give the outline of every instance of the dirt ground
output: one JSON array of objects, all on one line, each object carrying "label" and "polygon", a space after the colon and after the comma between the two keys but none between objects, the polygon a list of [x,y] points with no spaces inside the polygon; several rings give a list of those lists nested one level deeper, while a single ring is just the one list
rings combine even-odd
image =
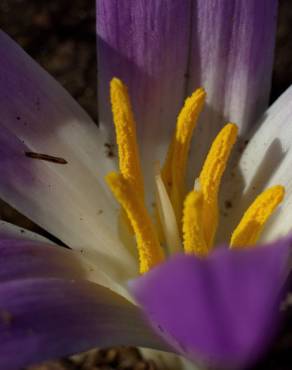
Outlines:
[{"label": "dirt ground", "polygon": [[[96,70],[95,25],[95,0],[0,0],[0,22],[1,28],[13,37],[35,59],[42,65],[73,95],[92,117],[96,122],[97,118],[96,103]],[[140,370],[154,370],[157,366],[150,360],[144,360],[138,350],[131,348],[113,348],[93,351],[89,353],[31,368],[30,370],[108,370],[114,369],[127,370],[133,369]],[[275,100],[292,82],[292,5],[291,0],[280,0],[280,8],[271,100]],[[292,369],[292,314],[288,312],[282,331],[274,343],[266,357],[253,370],[277,370]],[[0,205],[0,218],[10,221],[35,230],[39,230],[39,228],[13,210],[3,202]]]}]

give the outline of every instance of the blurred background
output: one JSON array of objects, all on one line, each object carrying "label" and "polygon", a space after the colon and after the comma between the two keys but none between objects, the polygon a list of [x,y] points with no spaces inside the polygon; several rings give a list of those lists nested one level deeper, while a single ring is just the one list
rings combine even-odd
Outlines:
[{"label": "blurred background", "polygon": [[[1,28],[20,44],[23,48],[61,83],[84,108],[95,121],[97,120],[96,71],[95,0],[0,0],[0,22]],[[131,348],[114,348],[95,351],[68,359],[58,361],[31,368],[30,370],[109,370],[113,369],[128,370],[155,370],[157,366],[150,360],[144,360],[138,350]],[[279,11],[277,38],[271,97],[271,103],[292,83],[292,0],[279,0]],[[292,370],[292,312],[288,311],[282,330],[266,357],[253,370]],[[35,225],[2,202],[0,202],[0,218],[37,231],[43,232]]]}]

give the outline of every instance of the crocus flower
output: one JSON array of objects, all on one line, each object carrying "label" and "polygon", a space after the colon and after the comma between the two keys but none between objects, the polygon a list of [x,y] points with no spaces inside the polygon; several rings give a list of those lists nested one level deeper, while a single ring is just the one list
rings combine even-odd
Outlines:
[{"label": "crocus flower", "polygon": [[[199,364],[227,368],[240,368],[254,361],[268,343],[279,319],[279,307],[288,273],[291,237],[275,240],[290,230],[289,211],[291,199],[290,144],[292,139],[290,125],[292,89],[288,90],[265,112],[269,92],[275,29],[276,0],[258,0],[134,1],[97,0],[97,17],[100,129],[59,85],[4,33],[0,33],[0,141],[1,161],[0,196],[28,217],[57,237],[73,250],[57,247],[45,238],[1,222],[0,257],[0,365],[7,370],[85,350],[95,346],[132,345],[176,352]],[[244,142],[251,139],[242,152],[242,142],[232,153],[242,153],[236,162],[225,168],[239,129]],[[155,224],[151,219],[147,204],[153,202],[154,187],[157,191]],[[187,157],[195,124],[194,153],[190,155],[187,171]],[[283,198],[285,187],[287,196],[280,210],[266,223]],[[226,168],[226,178],[220,196],[223,206],[218,201],[220,182]],[[115,127],[118,147],[118,161],[113,144]],[[232,229],[231,246],[213,247],[218,242],[229,243]],[[253,248],[253,244],[261,239],[269,244]],[[109,97],[112,103],[113,125]]]}]

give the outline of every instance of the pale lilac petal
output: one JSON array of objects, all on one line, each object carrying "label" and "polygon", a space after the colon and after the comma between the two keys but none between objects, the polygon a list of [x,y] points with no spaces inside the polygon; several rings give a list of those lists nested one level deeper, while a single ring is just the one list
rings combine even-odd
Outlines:
[{"label": "pale lilac petal", "polygon": [[243,367],[256,359],[258,355],[262,353],[274,333],[276,324],[279,320],[279,306],[288,269],[288,260],[292,243],[290,238],[278,242],[272,245],[243,250],[231,251],[227,248],[219,248],[209,258],[201,259],[191,256],[180,255],[151,271],[135,281],[131,284],[132,292],[153,324],[162,335],[184,354],[190,358],[221,368],[232,368]]},{"label": "pale lilac petal", "polygon": [[36,233],[26,229],[10,223],[3,220],[0,220],[0,239],[14,239],[29,240],[43,242],[47,244],[54,244],[49,240],[43,236],[40,235]]},{"label": "pale lilac petal", "polygon": [[98,346],[131,345],[147,346],[159,349],[168,348],[157,337],[143,320],[137,308],[126,300],[107,289],[85,281],[80,281],[57,279],[26,279],[0,284],[0,368],[7,370],[13,370],[42,361],[68,355]]},{"label": "pale lilac petal", "polygon": [[[199,85],[203,86],[207,93],[207,105],[200,122],[200,130],[196,132],[194,160],[199,167],[210,144],[220,127],[229,120],[239,125],[241,134],[245,134],[267,108],[270,90],[277,17],[278,0],[196,0],[193,5],[192,38],[192,46],[190,54],[190,80],[188,86],[189,92]],[[198,158],[198,147],[202,153]]]},{"label": "pale lilac petal", "polygon": [[[1,31],[0,36],[0,149],[0,169],[1,173],[0,196],[21,212],[71,247],[83,251],[97,251],[99,260],[102,261],[100,268],[106,265],[105,260],[113,261],[114,270],[118,271],[117,264],[126,274],[125,279],[135,274],[138,266],[120,242],[118,235],[117,212],[113,197],[105,188],[101,166],[107,166],[104,144],[100,139],[99,132],[95,125],[63,88],[59,85],[10,39]],[[25,154],[26,152],[42,153],[64,158],[68,164],[60,164],[29,158]]]},{"label": "pale lilac petal", "polygon": [[38,277],[81,278],[86,276],[86,271],[75,253],[62,247],[29,240],[11,239],[0,239],[0,283],[13,280],[20,279]]},{"label": "pale lilac petal", "polygon": [[109,131],[109,137],[112,137],[113,127],[109,99],[109,81],[114,76],[121,78],[128,86],[136,116],[142,158],[148,160],[143,163],[146,171],[153,173],[154,159],[162,158],[161,153],[169,143],[169,139],[175,124],[177,113],[182,103],[185,92],[185,75],[188,63],[188,49],[190,33],[191,7],[191,1],[174,0],[170,1],[158,0],[136,0],[131,2],[115,0],[97,0],[97,25],[98,67],[98,89],[100,122],[103,129]]}]

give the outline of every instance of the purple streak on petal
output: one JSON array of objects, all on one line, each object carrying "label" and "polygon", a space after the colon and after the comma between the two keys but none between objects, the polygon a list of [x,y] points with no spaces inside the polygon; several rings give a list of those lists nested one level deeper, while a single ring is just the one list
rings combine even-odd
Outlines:
[{"label": "purple streak on petal", "polygon": [[[237,0],[233,1],[225,0],[197,0],[195,9],[193,33],[192,70],[192,85],[200,84],[205,85],[209,96],[210,106],[228,120],[234,121],[240,125],[245,126],[254,122],[264,111],[267,105],[270,90],[276,24],[277,0]],[[200,73],[196,73],[196,67],[199,63]]]},{"label": "purple streak on petal", "polygon": [[206,150],[220,127],[227,121],[234,122],[240,126],[242,134],[246,132],[264,112],[267,106],[270,91],[277,18],[277,0],[197,0],[194,4],[192,25],[193,29],[190,71],[189,91],[201,84],[207,91],[207,106],[202,117],[201,126],[203,136],[198,135],[196,143],[202,144],[203,139]]},{"label": "purple streak on petal", "polygon": [[84,268],[77,256],[71,251],[64,248],[34,241],[14,239],[2,240],[0,242],[0,283],[12,280],[37,277],[51,277],[74,278],[81,278],[85,276]]},{"label": "purple streak on petal", "polygon": [[144,321],[138,309],[126,300],[106,288],[84,281],[53,279],[26,279],[0,284],[0,369],[10,370],[26,366],[30,364],[67,355],[86,350],[95,346],[134,345],[153,346],[159,348],[163,347],[162,343]]},{"label": "purple streak on petal", "polygon": [[185,93],[185,75],[187,68],[190,31],[190,18],[191,0],[174,0],[170,1],[158,0],[136,0],[131,2],[115,0],[97,0],[98,74],[99,108],[100,119],[102,127],[111,132],[113,128],[109,99],[109,82],[113,76],[119,77],[128,85],[136,116],[138,131],[141,141],[141,149],[142,153],[145,145],[151,143],[152,153],[147,152],[148,158],[150,154],[157,158],[158,145],[168,145],[170,135],[174,127],[177,113],[182,103]]},{"label": "purple streak on petal", "polygon": [[151,321],[163,331],[166,338],[183,353],[191,358],[224,368],[228,367],[241,367],[255,360],[269,342],[279,319],[279,305],[284,281],[286,277],[288,258],[292,242],[291,238],[280,240],[272,245],[243,250],[231,251],[226,248],[219,248],[208,259],[199,259],[193,256],[185,256],[179,255],[168,262],[154,269],[132,283],[132,291]]}]

